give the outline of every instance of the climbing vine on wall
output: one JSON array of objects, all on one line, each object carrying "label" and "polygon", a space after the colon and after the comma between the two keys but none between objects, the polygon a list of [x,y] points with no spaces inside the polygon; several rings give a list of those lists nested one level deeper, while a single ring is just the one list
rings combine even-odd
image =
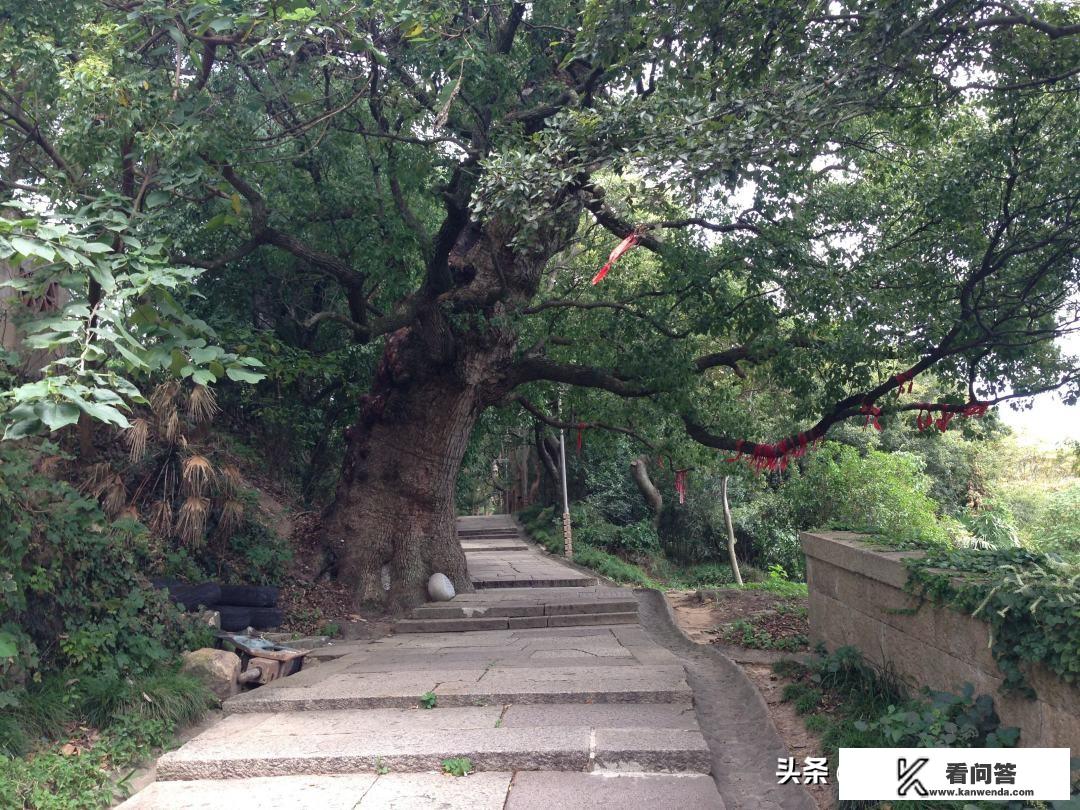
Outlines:
[{"label": "climbing vine on wall", "polygon": [[1004,677],[1006,691],[1014,690],[1033,697],[1034,691],[1022,669],[1023,664],[1041,663],[1068,684],[1080,683],[1080,564],[1053,556],[1020,548],[998,550],[961,549],[931,552],[922,558],[909,561],[910,573],[907,588],[919,597],[963,611],[989,624],[991,651]]}]

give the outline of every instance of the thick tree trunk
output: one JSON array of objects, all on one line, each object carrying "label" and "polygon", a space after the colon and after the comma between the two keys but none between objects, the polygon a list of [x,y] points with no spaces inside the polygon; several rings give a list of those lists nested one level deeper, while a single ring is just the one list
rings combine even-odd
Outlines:
[{"label": "thick tree trunk", "polygon": [[378,604],[395,611],[425,601],[427,578],[436,571],[447,575],[460,593],[472,590],[463,553],[455,531],[455,483],[469,438],[478,416],[489,403],[484,394],[513,349],[510,336],[484,341],[471,334],[450,336],[437,312],[430,312],[413,326],[395,332],[389,339],[370,392],[362,398],[359,419],[347,432],[347,449],[335,500],[324,517],[325,540],[336,561],[337,578],[354,587],[357,604]]},{"label": "thick tree trunk", "polygon": [[365,425],[364,419],[350,430],[348,453],[327,527],[328,538],[337,543],[338,578],[356,586],[356,601],[402,607],[424,600],[427,577],[434,572],[446,573],[459,592],[471,590],[464,555],[455,534],[454,486],[464,452],[480,408],[475,390],[434,380],[392,395],[393,413],[387,412]]},{"label": "thick tree trunk", "polygon": [[545,230],[547,244],[521,255],[509,248],[515,234],[494,223],[484,227],[448,218],[438,237],[443,248],[453,239],[443,267],[433,257],[425,286],[416,294],[412,323],[389,336],[369,394],[362,398],[359,419],[347,432],[348,445],[335,501],[324,516],[325,540],[336,557],[338,578],[354,586],[357,603],[379,603],[396,610],[424,601],[427,578],[436,571],[448,575],[458,591],[472,591],[463,554],[455,533],[455,482],[472,429],[483,409],[500,400],[517,382],[509,378],[517,337],[505,324],[511,308],[528,300],[535,291],[547,259],[563,247],[576,226],[576,217],[566,215],[565,222]]}]

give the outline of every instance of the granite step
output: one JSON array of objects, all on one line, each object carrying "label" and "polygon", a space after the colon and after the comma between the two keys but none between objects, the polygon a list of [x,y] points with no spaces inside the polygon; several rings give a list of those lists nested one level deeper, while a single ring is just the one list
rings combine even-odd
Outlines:
[{"label": "granite step", "polygon": [[627,624],[638,623],[638,614],[635,607],[634,611],[589,612],[549,615],[456,617],[452,618],[417,618],[400,620],[394,624],[397,633],[430,633],[463,632],[533,628]]},{"label": "granite step", "polygon": [[634,771],[707,773],[711,767],[708,747],[699,729],[635,727],[609,728],[497,725],[502,708],[480,709],[441,709],[374,713],[358,711],[317,712],[305,715],[250,714],[243,729],[235,716],[231,729],[215,729],[160,757],[156,770],[160,780],[225,779],[313,774],[349,774],[381,771],[439,771],[445,759],[467,757],[476,771]]},{"label": "granite step", "polygon": [[[417,706],[421,695],[434,691],[439,708],[539,704],[690,703],[693,697],[682,666],[667,664],[634,666],[610,665],[547,666],[538,668],[489,666],[454,670],[398,669],[389,678],[385,672],[364,671],[364,664],[353,664],[330,662],[314,669],[310,680],[302,673],[225,700],[222,708],[228,714],[386,708],[410,709]],[[330,673],[322,668],[336,668]]]},{"label": "granite step", "polygon": [[431,619],[540,616],[565,614],[637,612],[638,602],[631,593],[622,589],[576,589],[566,588],[545,590],[539,593],[532,589],[504,589],[484,594],[463,594],[448,602],[428,603],[413,609],[407,616],[411,619]]},{"label": "granite step", "polygon": [[599,580],[595,577],[577,574],[570,569],[567,569],[568,576],[550,575],[543,575],[504,577],[498,576],[489,577],[481,575],[470,577],[474,588],[483,589],[510,588],[520,587],[543,588],[578,587],[599,585]]},{"label": "granite step", "polygon": [[669,774],[653,773],[629,774],[523,771],[518,773],[486,771],[461,779],[434,773],[402,773],[263,777],[246,779],[175,781],[157,782],[119,806],[124,810],[218,810],[225,807],[277,807],[318,808],[322,810],[368,810],[438,808],[445,810],[549,810],[612,809],[648,807],[654,810],[723,810],[724,806],[711,777],[701,774]]}]

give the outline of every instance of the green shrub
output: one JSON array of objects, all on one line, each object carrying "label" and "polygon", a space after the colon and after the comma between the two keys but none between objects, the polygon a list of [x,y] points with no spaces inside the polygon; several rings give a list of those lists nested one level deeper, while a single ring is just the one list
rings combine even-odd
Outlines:
[{"label": "green shrub", "polygon": [[223,572],[224,577],[234,581],[259,585],[273,585],[280,584],[286,575],[288,565],[292,558],[292,551],[287,539],[281,537],[257,520],[249,519],[229,540],[229,550],[239,558],[236,569]]},{"label": "green shrub", "polygon": [[805,457],[801,470],[784,485],[784,495],[791,500],[799,528],[842,529],[882,535],[897,541],[944,545],[950,537],[939,517],[937,504],[928,494],[930,479],[925,475],[920,457],[904,452],[886,453],[871,449],[863,456],[853,447],[830,442]]},{"label": "green shrub", "polygon": [[609,553],[586,544],[575,541],[573,558],[574,562],[591,569],[602,576],[621,584],[637,585],[641,587],[662,589],[663,585],[652,578],[641,568]]},{"label": "green shrub", "polygon": [[121,678],[156,670],[186,644],[195,628],[162,592],[150,588],[143,572],[152,569],[152,557],[143,526],[127,519],[109,523],[96,504],[65,483],[43,472],[64,461],[54,444],[0,443],[0,534],[6,541],[0,552],[0,705],[13,706],[21,701],[20,687],[46,671],[66,670],[76,675],[93,673]]}]

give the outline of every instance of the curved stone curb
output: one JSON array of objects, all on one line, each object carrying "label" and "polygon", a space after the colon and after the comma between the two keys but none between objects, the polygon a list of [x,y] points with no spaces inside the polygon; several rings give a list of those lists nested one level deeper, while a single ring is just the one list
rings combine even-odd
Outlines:
[{"label": "curved stone curb", "polygon": [[636,588],[641,625],[654,641],[679,656],[687,672],[687,679],[694,693],[694,704],[699,725],[709,745],[713,760],[713,777],[728,810],[817,810],[816,802],[801,785],[777,785],[775,776],[778,758],[790,756],[769,715],[764,698],[738,665],[718,651],[694,642],[677,626],[672,609],[660,591]]}]

